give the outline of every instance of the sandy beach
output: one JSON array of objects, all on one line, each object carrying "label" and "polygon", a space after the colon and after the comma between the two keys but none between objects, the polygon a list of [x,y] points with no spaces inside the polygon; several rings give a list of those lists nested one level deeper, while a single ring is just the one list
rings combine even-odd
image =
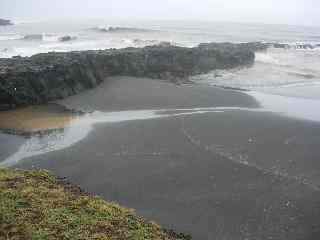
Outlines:
[{"label": "sandy beach", "polygon": [[211,0],[188,1],[176,0],[168,1],[124,0],[110,1],[96,0],[86,1],[0,0],[0,239],[15,240],[204,240],[320,240],[320,1],[312,0],[255,1]]},{"label": "sandy beach", "polygon": [[[21,160],[13,167],[26,168],[43,168],[65,177],[92,193],[135,209],[141,215],[166,227],[191,234],[196,239],[318,239],[320,235],[319,222],[320,181],[318,144],[320,139],[320,123],[296,119],[261,109],[260,104],[252,97],[242,92],[222,89],[201,85],[178,86],[162,81],[121,77],[107,80],[97,88],[58,102],[72,109],[105,112],[129,111],[134,115],[136,110],[165,109],[174,113],[190,113],[159,118],[142,119],[116,122],[103,122],[93,123],[88,132],[71,145],[62,147],[55,151],[53,145],[58,142],[58,138],[51,142],[44,137],[38,141],[16,137],[10,143],[11,149],[7,148],[8,144],[2,144],[0,151],[3,158],[11,155],[19,146],[31,151],[40,142],[50,142],[50,144],[40,144],[44,149],[50,145],[52,149],[43,154],[39,151],[34,156]],[[71,134],[80,133],[85,127],[80,126]],[[194,111],[200,109],[215,108],[210,111]],[[69,132],[66,128],[63,136],[68,137]]]}]

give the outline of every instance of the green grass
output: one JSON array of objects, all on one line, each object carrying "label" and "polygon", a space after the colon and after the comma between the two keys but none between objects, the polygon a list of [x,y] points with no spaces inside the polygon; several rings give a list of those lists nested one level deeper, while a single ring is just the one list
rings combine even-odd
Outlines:
[{"label": "green grass", "polygon": [[93,197],[83,193],[80,189],[56,178],[46,171],[26,171],[6,169],[0,168],[0,240],[28,240],[79,239],[132,239],[136,240],[143,239],[189,239],[189,237],[182,234],[178,235],[172,232],[165,231],[161,227],[154,223],[146,221],[135,214],[133,210],[124,208],[114,203],[107,202],[98,197]]}]

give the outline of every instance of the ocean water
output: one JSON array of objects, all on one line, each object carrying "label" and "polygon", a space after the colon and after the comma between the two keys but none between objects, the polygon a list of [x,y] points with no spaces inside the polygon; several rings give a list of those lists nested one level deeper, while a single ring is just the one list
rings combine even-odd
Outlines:
[{"label": "ocean water", "polygon": [[[255,64],[251,67],[235,69],[224,71],[214,71],[208,74],[192,78],[199,83],[220,86],[233,87],[287,96],[302,98],[320,99],[320,28],[313,27],[276,25],[232,23],[185,22],[157,21],[141,22],[94,20],[86,21],[27,22],[21,22],[15,25],[0,28],[0,58],[6,58],[16,56],[30,56],[38,53],[56,51],[68,51],[134,47],[142,47],[159,43],[165,41],[179,46],[192,47],[205,42],[242,42],[259,41],[271,43],[288,43],[290,47],[285,49],[271,48],[264,52],[257,53]],[[129,28],[118,31],[104,31],[110,27],[116,27]],[[313,48],[299,49],[298,44],[309,44]],[[71,36],[71,41],[62,42],[60,38],[64,36]]]}]

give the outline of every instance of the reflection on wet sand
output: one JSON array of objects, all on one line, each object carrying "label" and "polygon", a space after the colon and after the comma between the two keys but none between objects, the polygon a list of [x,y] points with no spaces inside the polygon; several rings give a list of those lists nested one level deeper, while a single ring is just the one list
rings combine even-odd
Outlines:
[{"label": "reflection on wet sand", "polygon": [[10,133],[27,135],[41,132],[59,129],[63,129],[68,126],[79,117],[79,115],[67,110],[63,107],[59,105],[53,104],[37,106],[32,106],[15,110],[7,111],[0,112],[0,129],[5,132]]},{"label": "reflection on wet sand", "polygon": [[[17,152],[6,159],[2,162],[0,162],[0,166],[13,166],[23,159],[42,154],[67,148],[75,144],[85,138],[92,129],[94,124],[110,123],[108,124],[127,121],[143,120],[174,117],[185,117],[190,115],[215,113],[217,114],[229,111],[248,111],[259,112],[263,110],[258,109],[231,107],[214,107],[210,108],[201,108],[179,109],[146,110],[121,111],[117,112],[98,112],[98,111],[88,114],[83,114],[82,116],[69,114],[69,115],[61,115],[62,120],[67,119],[69,120],[61,123],[66,123],[61,130],[52,130],[48,132],[44,128],[44,132],[49,134],[32,134],[29,140],[24,144],[20,148]],[[59,119],[59,116],[51,115],[50,112],[46,113],[43,107],[43,113],[34,115],[30,114],[30,119],[34,119],[33,125],[36,130],[40,128],[35,124],[41,121],[41,114],[43,114],[43,121],[46,121],[48,115],[52,116],[52,119]],[[55,127],[59,125],[49,125]]]}]

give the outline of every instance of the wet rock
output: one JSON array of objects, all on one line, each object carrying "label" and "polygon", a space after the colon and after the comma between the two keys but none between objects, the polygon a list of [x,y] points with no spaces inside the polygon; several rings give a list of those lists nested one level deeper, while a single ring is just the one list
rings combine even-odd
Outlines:
[{"label": "wet rock", "polygon": [[270,43],[270,46],[275,48],[282,49],[305,49],[303,50],[313,49],[317,46],[316,45],[308,44],[302,44],[298,43],[294,45],[295,44],[289,45],[291,44],[279,43]]},{"label": "wet rock", "polygon": [[202,44],[197,47],[191,48],[178,47],[165,44],[158,46],[151,46],[143,48],[134,48],[71,52],[63,53],[52,53],[38,54],[31,57],[19,57],[7,59],[0,59],[0,105],[19,106],[48,103],[50,101],[64,98],[68,96],[74,95],[87,89],[93,88],[110,76],[121,75],[169,80],[176,83],[187,81],[189,76],[204,73],[217,69],[226,69],[251,64],[254,62],[255,55],[254,51],[264,48],[264,45],[252,44],[213,43],[209,44]]},{"label": "wet rock", "polygon": [[289,49],[290,47],[290,45],[288,44],[277,43],[273,43],[272,46],[272,47],[276,48],[285,49]]},{"label": "wet rock", "polygon": [[236,50],[242,50],[246,49],[248,51],[253,51],[253,52],[266,50],[266,49],[271,46],[267,43],[255,42],[244,43],[236,44],[230,43],[226,42],[228,43],[203,43],[198,46],[201,48],[207,49],[226,50],[231,51],[232,53]]},{"label": "wet rock", "polygon": [[162,41],[158,44],[156,45],[163,47],[169,47],[174,45],[172,44],[171,43],[171,42]]},{"label": "wet rock", "polygon": [[138,39],[134,39],[133,42],[135,45],[140,46],[138,45],[142,46],[142,45],[146,46],[150,46],[157,45],[159,42],[156,40],[146,40]]},{"label": "wet rock", "polygon": [[41,34],[28,34],[30,35],[26,35],[22,38],[25,40],[43,40],[43,35]]},{"label": "wet rock", "polygon": [[9,48],[5,48],[0,51],[6,53],[10,51]]},{"label": "wet rock", "polygon": [[298,49],[305,49],[303,50],[313,49],[316,47],[310,44],[297,44],[296,47]]},{"label": "wet rock", "polygon": [[10,20],[8,20],[4,19],[0,19],[0,26],[14,25],[13,24]]},{"label": "wet rock", "polygon": [[78,37],[66,36],[62,36],[64,37],[60,37],[59,40],[61,42],[66,42],[74,40],[78,39],[76,38]]}]

